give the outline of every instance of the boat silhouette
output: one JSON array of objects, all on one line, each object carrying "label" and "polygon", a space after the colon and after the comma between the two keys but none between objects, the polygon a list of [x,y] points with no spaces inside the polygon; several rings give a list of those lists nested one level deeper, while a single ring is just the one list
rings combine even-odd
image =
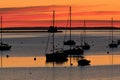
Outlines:
[{"label": "boat silhouette", "polygon": [[[83,33],[83,37],[81,37],[81,43],[80,48],[81,46],[83,50],[89,50],[90,49],[90,45],[86,42],[86,23],[84,19],[84,26]],[[82,36],[82,35],[81,34],[81,36]]]},{"label": "boat silhouette", "polygon": [[52,49],[53,47],[52,53],[48,53],[44,56],[46,56],[46,62],[63,62],[67,61],[67,59],[68,55],[66,54],[64,54],[64,52],[60,50],[55,51],[54,42],[54,37],[56,30],[56,28],[54,26],[55,22],[54,24],[55,18],[55,11],[53,11],[53,26],[52,26],[50,31],[48,32],[51,33],[52,33],[53,38],[52,42],[53,40]]},{"label": "boat silhouette", "polygon": [[117,40],[117,44],[120,45],[120,40]]},{"label": "boat silhouette", "polygon": [[1,32],[0,30],[1,34],[1,38],[0,41],[1,39],[0,46],[0,50],[10,50],[11,49],[11,45],[4,43],[3,44],[2,35],[2,15],[1,17]]},{"label": "boat silhouette", "polygon": [[92,61],[82,58],[79,60],[78,61],[78,66],[85,66],[90,65],[90,62]]},{"label": "boat silhouette", "polygon": [[76,46],[71,49],[65,50],[64,49],[64,54],[76,56],[79,55],[83,55],[84,51],[80,46]]},{"label": "boat silhouette", "polygon": [[70,49],[64,50],[64,53],[68,55],[82,55],[84,51],[80,46],[76,46],[76,45],[75,41],[71,39],[71,34],[72,36],[71,31],[71,26],[72,28],[71,24],[72,20],[71,22],[71,5],[70,8],[70,15],[69,13],[70,17],[70,21],[69,19],[70,23],[69,21],[70,25],[70,39],[68,41],[64,42],[64,45],[66,45],[70,46]]},{"label": "boat silhouette", "polygon": [[57,27],[50,26],[48,30],[48,32],[57,32],[57,30],[58,32]]},{"label": "boat silhouette", "polygon": [[70,39],[66,41],[64,41],[64,45],[69,45],[67,46],[76,45],[76,42],[75,41],[71,39],[71,34],[72,36],[71,32],[71,28],[72,30],[71,25],[71,5],[70,7],[70,15],[69,13],[70,21],[69,19],[70,23],[70,28],[69,29],[70,33],[70,37],[69,35]]},{"label": "boat silhouette", "polygon": [[113,26],[113,19],[112,17],[111,24],[111,43],[109,44],[109,48],[117,48],[118,47],[118,43],[112,39],[114,38],[113,35],[114,37],[113,31],[114,27]]}]

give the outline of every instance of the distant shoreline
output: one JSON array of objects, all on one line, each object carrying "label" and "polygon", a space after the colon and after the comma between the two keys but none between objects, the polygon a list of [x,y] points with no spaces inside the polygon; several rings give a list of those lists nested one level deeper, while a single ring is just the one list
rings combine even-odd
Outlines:
[{"label": "distant shoreline", "polygon": [[[2,28],[2,30],[48,30],[50,28],[48,27],[10,27],[6,28]],[[78,30],[79,28],[79,30],[83,29],[94,30],[98,29],[102,30],[111,29],[120,29],[120,27],[115,27],[107,26],[105,27],[72,27],[71,29],[74,30]],[[63,30],[70,29],[69,27],[57,27],[58,30]]]},{"label": "distant shoreline", "polygon": [[[29,32],[34,33],[48,33],[48,28],[50,27],[20,27],[14,28],[16,27],[12,28],[2,28],[2,33],[31,33]],[[116,27],[85,27],[87,28],[83,27],[73,27],[72,30],[85,30],[83,29],[88,30],[112,30],[112,29],[116,30],[120,30],[120,28]],[[64,32],[61,30],[69,30],[69,26],[68,28],[62,27],[58,27],[58,31],[55,33],[60,32]]]},{"label": "distant shoreline", "polygon": [[[2,33],[50,33],[46,30],[3,30]],[[58,31],[55,33],[60,33],[64,31]]]}]

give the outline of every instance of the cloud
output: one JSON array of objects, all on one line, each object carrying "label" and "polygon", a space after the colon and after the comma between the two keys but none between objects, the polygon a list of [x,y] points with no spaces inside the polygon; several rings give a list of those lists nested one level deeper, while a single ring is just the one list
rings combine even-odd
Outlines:
[{"label": "cloud", "polygon": [[[58,11],[56,10],[62,11],[66,10],[64,9],[68,7],[66,6],[58,6],[52,5],[50,6],[40,6],[30,7],[26,7],[14,8],[15,7],[11,8],[0,8],[0,14],[4,14],[15,13],[20,13],[31,12],[52,12],[54,10]],[[25,12],[23,12],[23,11],[24,11]]]},{"label": "cloud", "polygon": [[[11,18],[15,16],[27,16],[25,17],[30,16],[38,16],[42,15],[40,16],[45,16],[47,17],[52,15],[52,11],[55,10],[57,15],[60,17],[62,16],[63,17],[67,15],[68,15],[69,11],[69,6],[67,5],[52,5],[50,6],[38,6],[32,7],[34,6],[28,7],[24,7],[16,8],[12,7],[14,8],[0,8],[0,15],[4,16],[11,17]],[[98,11],[100,10],[96,11],[90,11],[90,8],[97,7],[106,6],[104,5],[82,5],[80,6],[73,6],[72,9],[72,14],[75,16],[80,15],[84,15],[88,16],[93,15],[91,16],[96,15],[120,15],[120,11]]]},{"label": "cloud", "polygon": [[76,15],[82,15],[87,16],[100,15],[120,15],[120,11],[89,11],[87,12],[78,12],[73,14]]},{"label": "cloud", "polygon": [[[24,7],[19,7],[5,8],[0,8],[0,15],[5,15],[3,14],[10,15],[21,15],[19,14],[24,15],[34,14],[45,13],[50,13],[54,10],[57,12],[61,13],[66,12],[70,11],[69,10],[69,6],[67,5],[52,5],[48,6],[38,6]],[[80,5],[82,6],[73,5],[72,7],[73,11],[84,10],[88,9],[87,10],[90,8],[103,6],[105,5]]]}]

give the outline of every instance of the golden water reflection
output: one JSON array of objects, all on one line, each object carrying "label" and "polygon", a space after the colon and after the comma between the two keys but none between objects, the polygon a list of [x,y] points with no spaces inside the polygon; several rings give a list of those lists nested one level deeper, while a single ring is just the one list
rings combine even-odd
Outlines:
[{"label": "golden water reflection", "polygon": [[[57,63],[49,62],[51,63],[46,63],[46,59],[45,56],[39,56],[41,57],[36,57],[36,60],[34,60],[34,57],[7,57],[9,58],[5,57],[1,57],[3,58],[1,59],[0,60],[1,67],[54,67],[52,66],[59,67],[65,67],[70,66],[70,58],[67,59],[69,60],[63,63]],[[91,66],[100,65],[112,65],[112,64],[116,65],[120,64],[120,55],[88,55],[90,56],[85,56],[86,59],[91,60],[90,66],[91,64]],[[78,66],[77,60],[78,62],[79,58],[80,57],[71,57],[71,62],[73,65],[74,66]]]}]

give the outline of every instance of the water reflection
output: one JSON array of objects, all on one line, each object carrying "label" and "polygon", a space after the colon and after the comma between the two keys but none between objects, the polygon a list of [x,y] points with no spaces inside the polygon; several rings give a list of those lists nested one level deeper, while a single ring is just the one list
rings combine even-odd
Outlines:
[{"label": "water reflection", "polygon": [[[3,59],[0,59],[0,61],[2,65],[2,67],[53,67],[53,62],[50,62],[46,63],[46,59],[45,56],[41,56],[39,57],[0,57]],[[85,56],[86,59],[91,60],[90,66],[103,65],[112,65],[112,64],[116,65],[120,64],[120,55],[88,55],[90,56]],[[54,67],[69,67],[70,65],[70,58],[68,58],[68,61],[61,63],[55,63],[54,61]],[[71,57],[71,62],[73,65],[71,66],[78,66],[77,60],[78,62],[79,58],[80,57]]]}]

